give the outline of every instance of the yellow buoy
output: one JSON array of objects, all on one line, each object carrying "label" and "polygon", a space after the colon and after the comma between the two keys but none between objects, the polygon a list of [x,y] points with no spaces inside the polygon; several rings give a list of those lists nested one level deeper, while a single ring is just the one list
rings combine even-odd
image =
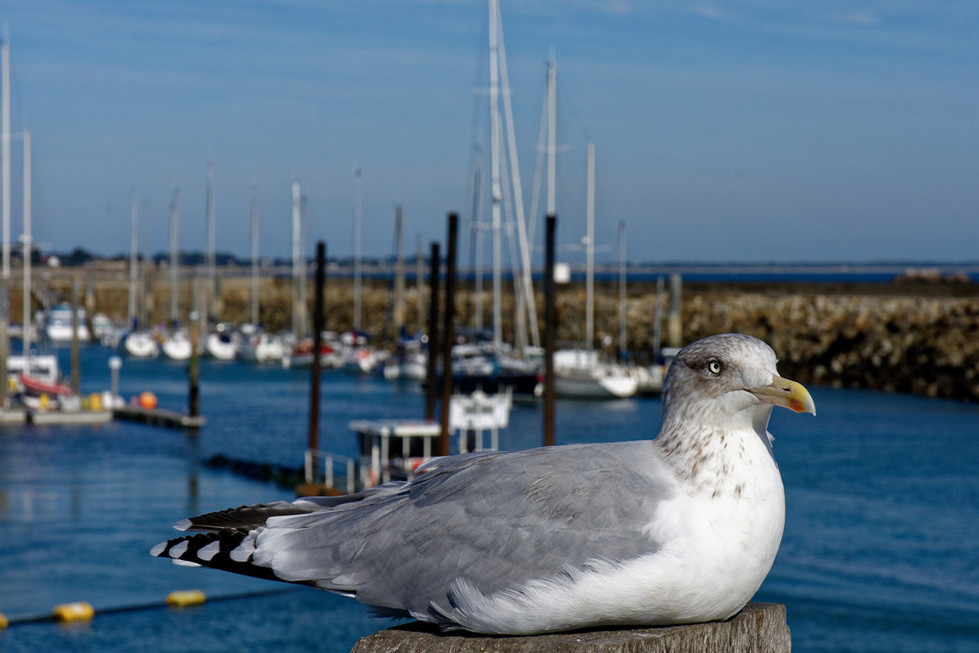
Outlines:
[{"label": "yellow buoy", "polygon": [[93,411],[101,411],[103,407],[102,395],[98,393],[92,393],[89,398],[89,409]]},{"label": "yellow buoy", "polygon": [[2,630],[6,629],[9,625],[9,620],[4,614],[0,613],[0,630]]},{"label": "yellow buoy", "polygon": [[61,622],[69,622],[90,621],[94,616],[94,609],[88,602],[74,602],[59,605],[54,608],[53,613],[54,618]]},{"label": "yellow buoy", "polygon": [[195,589],[193,590],[180,590],[172,592],[167,596],[167,604],[172,607],[176,607],[180,608],[204,604],[207,596],[200,590]]}]

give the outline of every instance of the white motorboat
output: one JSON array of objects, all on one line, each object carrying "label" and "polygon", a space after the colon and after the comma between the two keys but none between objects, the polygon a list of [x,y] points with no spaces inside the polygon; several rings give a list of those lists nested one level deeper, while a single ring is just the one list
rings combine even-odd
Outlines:
[{"label": "white motorboat", "polygon": [[[44,334],[51,343],[66,343],[72,340],[72,311],[70,303],[64,302],[56,305],[44,313]],[[77,321],[77,336],[79,342],[88,343],[91,339],[91,335],[86,323],[86,313],[84,308],[78,307],[76,311]]]}]

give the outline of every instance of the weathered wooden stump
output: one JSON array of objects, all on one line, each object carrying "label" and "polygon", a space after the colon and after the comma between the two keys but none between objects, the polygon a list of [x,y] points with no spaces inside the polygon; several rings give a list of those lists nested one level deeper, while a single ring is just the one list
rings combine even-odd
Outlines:
[{"label": "weathered wooden stump", "polygon": [[750,603],[729,621],[666,627],[578,631],[569,633],[514,637],[497,637],[464,633],[442,634],[430,624],[415,622],[387,629],[361,639],[350,653],[473,653],[480,652],[535,653],[595,652],[600,653],[692,653],[725,652],[788,653],[791,649],[791,641],[784,604]]}]

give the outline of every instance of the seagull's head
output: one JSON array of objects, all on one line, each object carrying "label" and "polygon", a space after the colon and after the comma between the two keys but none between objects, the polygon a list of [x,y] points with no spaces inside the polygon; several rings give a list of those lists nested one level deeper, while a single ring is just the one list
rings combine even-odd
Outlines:
[{"label": "seagull's head", "polygon": [[716,420],[729,423],[740,416],[758,427],[765,428],[773,406],[782,406],[796,412],[808,412],[815,415],[815,405],[808,391],[801,384],[782,377],[776,371],[777,358],[771,347],[757,338],[740,334],[722,334],[703,338],[683,348],[671,364],[666,381],[666,393],[664,399],[664,422],[671,419],[692,420],[707,424]]}]

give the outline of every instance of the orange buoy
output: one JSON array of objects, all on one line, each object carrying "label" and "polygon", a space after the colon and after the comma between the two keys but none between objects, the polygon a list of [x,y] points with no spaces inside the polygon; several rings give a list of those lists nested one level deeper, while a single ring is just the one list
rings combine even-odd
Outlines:
[{"label": "orange buoy", "polygon": [[157,397],[151,392],[146,391],[139,395],[139,407],[150,410],[157,408]]}]

